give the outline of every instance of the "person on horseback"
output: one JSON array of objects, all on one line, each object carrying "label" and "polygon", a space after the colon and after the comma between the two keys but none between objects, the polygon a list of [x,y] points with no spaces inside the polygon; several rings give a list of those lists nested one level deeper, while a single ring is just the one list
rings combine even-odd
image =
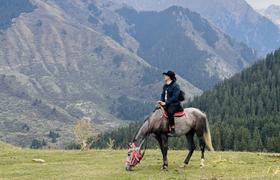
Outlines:
[{"label": "person on horseback", "polygon": [[179,96],[182,96],[182,90],[181,92],[180,87],[176,82],[176,76],[174,72],[170,71],[163,73],[165,83],[163,87],[163,91],[161,95],[161,101],[158,101],[158,102],[165,110],[167,112],[170,129],[170,133],[167,135],[172,137],[175,136],[175,128],[174,115],[176,112],[180,112],[184,110],[181,105],[180,101],[182,101],[182,98]]}]

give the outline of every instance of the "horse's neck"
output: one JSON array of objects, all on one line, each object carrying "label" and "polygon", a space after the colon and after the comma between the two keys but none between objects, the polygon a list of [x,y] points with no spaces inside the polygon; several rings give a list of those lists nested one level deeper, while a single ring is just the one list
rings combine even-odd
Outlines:
[{"label": "horse's neck", "polygon": [[145,121],[139,129],[135,137],[134,138],[133,142],[138,146],[140,145],[145,138],[145,137],[149,135],[150,131],[149,133],[150,129],[149,124],[150,124],[149,119]]},{"label": "horse's neck", "polygon": [[162,128],[167,127],[167,125],[163,125],[161,124],[167,122],[167,120],[164,121],[165,117],[163,116],[164,110],[163,108],[157,108],[147,119],[142,125],[139,129],[133,141],[136,145],[140,145],[146,137],[147,136],[152,133],[154,133],[151,131],[153,131],[157,128]]}]

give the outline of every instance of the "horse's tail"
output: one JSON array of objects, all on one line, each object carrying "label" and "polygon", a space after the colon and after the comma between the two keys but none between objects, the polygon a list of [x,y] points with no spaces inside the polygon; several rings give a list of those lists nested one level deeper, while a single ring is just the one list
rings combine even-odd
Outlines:
[{"label": "horse's tail", "polygon": [[205,120],[206,120],[206,127],[204,132],[203,133],[204,140],[207,146],[210,151],[214,151],[214,149],[212,145],[211,135],[208,121],[207,116]]}]

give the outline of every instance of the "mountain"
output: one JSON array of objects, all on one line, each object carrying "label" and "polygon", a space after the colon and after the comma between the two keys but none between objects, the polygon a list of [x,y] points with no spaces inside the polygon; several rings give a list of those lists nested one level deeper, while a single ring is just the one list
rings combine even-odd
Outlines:
[{"label": "mountain", "polygon": [[[165,70],[171,69],[175,71],[185,79],[201,89],[209,89],[218,81],[229,77],[255,61],[256,57],[254,51],[241,43],[238,43],[222,33],[221,31],[214,27],[204,19],[197,14],[185,9],[178,7],[174,7],[162,12],[157,13],[145,12],[138,13],[134,10],[124,5],[119,5],[106,0],[104,1],[91,1],[86,5],[80,5],[79,1],[56,1],[56,4],[72,17],[101,33],[109,36],[125,48],[135,53],[152,65],[160,69]],[[150,21],[145,21],[147,16]],[[177,22],[178,18],[182,24]],[[165,23],[164,19],[169,19]],[[179,17],[182,12],[182,18]]]},{"label": "mountain", "polygon": [[268,7],[268,8],[260,10],[258,12],[272,21],[277,25],[280,27],[280,6],[278,5],[272,5]]},{"label": "mountain", "polygon": [[0,38],[0,140],[23,146],[30,146],[31,142],[54,145],[61,147],[73,140],[73,125],[77,119],[84,117],[91,119],[92,123],[98,131],[103,132],[131,122],[143,119],[153,108],[156,101],[159,97],[162,86],[162,71],[171,69],[178,72],[178,82],[186,93],[188,100],[203,93],[200,89],[208,89],[221,80],[230,77],[255,61],[256,57],[254,51],[243,44],[235,41],[198,14],[177,6],[173,6],[161,12],[138,12],[126,6],[105,0],[45,0],[17,0],[13,1],[3,0],[0,4],[0,16],[5,23],[1,24]]},{"label": "mountain", "polygon": [[[280,49],[272,53],[267,55],[266,59],[259,61],[249,68],[237,74],[231,78],[221,82],[212,90],[204,92],[201,96],[195,97],[193,101],[189,102],[186,106],[199,108],[207,114],[210,125],[213,144],[216,150],[260,151],[280,152],[280,123],[279,119],[280,115]],[[132,124],[126,128],[121,128],[111,132],[105,133],[99,141],[95,143],[94,147],[105,147],[110,137],[115,140],[115,147],[125,147],[125,142],[130,141],[134,133],[139,127],[140,124]],[[170,148],[178,148],[185,149],[185,138],[179,138],[171,141]],[[153,147],[154,143],[148,143]]]},{"label": "mountain", "polygon": [[244,0],[207,0],[209,1],[201,0],[144,0],[140,1],[136,0],[122,0],[117,2],[122,2],[130,5],[137,9],[142,11],[153,10],[160,11],[169,7],[175,5],[181,6],[187,8],[200,14],[227,34],[233,38],[246,44],[250,47],[256,49],[259,55],[263,55],[280,47],[280,32],[277,26],[273,24],[270,20],[264,17],[259,14]]},{"label": "mountain", "polygon": [[138,12],[130,8],[124,7],[116,11],[126,20],[130,27],[129,32],[131,36],[135,38],[139,44],[137,54],[152,65],[161,69],[174,69],[176,72],[196,86],[202,89],[208,89],[222,79],[228,78],[254,62],[256,58],[254,51],[243,44],[236,42],[212,25],[198,14],[181,7],[173,6],[163,11],[157,12]]},{"label": "mountain", "polygon": [[[0,11],[0,17],[6,21],[1,25],[0,40],[0,139],[7,142],[23,146],[30,146],[32,141],[40,141],[54,144],[60,147],[73,140],[73,125],[77,119],[84,117],[90,118],[94,126],[100,131],[105,131],[116,127],[125,123],[129,120],[140,120],[151,110],[161,91],[162,83],[161,70],[152,66],[134,53],[115,41],[110,35],[110,31],[106,34],[93,27],[89,20],[92,2],[80,1],[63,1],[49,0],[45,1],[37,0],[28,1],[24,0],[13,1],[5,0],[0,3],[1,9],[6,11]],[[201,93],[202,91],[178,76],[180,84],[187,94],[188,99]],[[73,7],[83,7],[86,18],[70,13],[61,7],[61,3]]]}]

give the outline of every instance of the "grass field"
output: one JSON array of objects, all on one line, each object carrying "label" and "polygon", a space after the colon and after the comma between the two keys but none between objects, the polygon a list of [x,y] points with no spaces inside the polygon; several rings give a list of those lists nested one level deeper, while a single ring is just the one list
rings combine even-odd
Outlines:
[{"label": "grass field", "polygon": [[[147,150],[144,158],[141,163],[131,172],[124,171],[124,163],[126,156],[126,150],[91,150],[86,152],[76,151],[50,150],[35,150],[18,148],[0,143],[0,179],[52,179],[117,179],[206,179],[280,179],[280,154],[274,154],[255,153],[239,152],[207,152],[206,155],[205,167],[200,170],[199,163],[200,152],[196,151],[188,167],[184,168],[180,168],[187,151],[169,151],[169,169],[166,173],[160,170],[162,161],[160,151],[158,150]],[[35,158],[45,159],[46,163],[38,163],[31,161]]]}]

